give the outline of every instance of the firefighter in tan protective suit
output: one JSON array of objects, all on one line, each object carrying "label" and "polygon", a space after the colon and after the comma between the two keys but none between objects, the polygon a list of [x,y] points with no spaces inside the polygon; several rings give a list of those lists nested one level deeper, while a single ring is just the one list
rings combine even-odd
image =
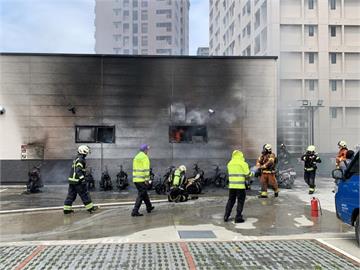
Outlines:
[{"label": "firefighter in tan protective suit", "polygon": [[267,189],[270,184],[273,188],[275,197],[278,197],[279,190],[275,175],[276,157],[274,153],[272,153],[272,148],[270,144],[266,144],[263,146],[263,150],[261,156],[257,159],[256,166],[260,169],[261,173],[260,179],[261,187],[261,191],[259,197],[260,198],[267,198],[268,196]]}]

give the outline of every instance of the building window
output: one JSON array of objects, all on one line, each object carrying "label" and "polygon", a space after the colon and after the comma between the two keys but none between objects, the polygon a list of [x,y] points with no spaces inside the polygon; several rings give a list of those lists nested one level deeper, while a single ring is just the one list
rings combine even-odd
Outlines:
[{"label": "building window", "polygon": [[138,33],[138,24],[133,24],[133,33],[136,34]]},{"label": "building window", "polygon": [[121,22],[119,21],[115,21],[117,22],[113,22],[113,23],[116,29],[117,28],[121,27]]},{"label": "building window", "polygon": [[142,10],[141,13],[141,20],[148,20],[148,11],[146,10]]},{"label": "building window", "polygon": [[125,10],[124,9],[123,14],[124,19],[129,19],[129,13],[130,15],[129,10]]},{"label": "building window", "polygon": [[312,25],[310,25],[308,26],[309,30],[309,36],[314,36],[314,26]]},{"label": "building window", "polygon": [[123,53],[124,51],[124,54],[129,54],[129,49],[124,49]]},{"label": "building window", "polygon": [[250,23],[246,26],[247,34],[249,37],[251,34],[251,24]]},{"label": "building window", "polygon": [[331,80],[330,82],[331,86],[331,90],[333,91],[337,91],[337,81],[335,80]]},{"label": "building window", "polygon": [[310,91],[314,91],[315,89],[315,80],[309,80],[309,89]]},{"label": "building window", "polygon": [[133,55],[137,55],[138,53],[138,49],[133,49]]},{"label": "building window", "polygon": [[124,0],[123,4],[124,8],[128,8],[129,6],[129,0]]},{"label": "building window", "polygon": [[171,9],[161,9],[163,10],[158,10],[157,9],[156,14],[161,15],[166,15],[166,18],[170,18],[172,17],[172,13]]},{"label": "building window", "polygon": [[330,0],[330,6],[331,10],[335,10],[336,8],[336,0]]},{"label": "building window", "polygon": [[148,54],[148,50],[146,49],[142,49],[141,52],[141,54],[147,55]]},{"label": "building window", "polygon": [[115,41],[121,41],[121,34],[115,34],[117,35],[113,35]]},{"label": "building window", "polygon": [[129,30],[129,24],[128,23],[124,23],[123,26],[123,30],[124,32],[128,32]]},{"label": "building window", "polygon": [[138,1],[137,0],[133,0],[133,6],[134,8],[138,7]]},{"label": "building window", "polygon": [[337,108],[335,107],[331,107],[330,110],[331,118],[335,119],[336,117],[337,119]]},{"label": "building window", "polygon": [[138,20],[138,11],[134,10],[133,13],[133,20]]},{"label": "building window", "polygon": [[331,37],[336,37],[336,26],[330,26]]},{"label": "building window", "polygon": [[250,0],[246,3],[246,10],[249,15],[251,12],[251,4]]},{"label": "building window", "polygon": [[144,33],[148,33],[148,24],[146,23],[142,23],[141,26],[141,32]]},{"label": "building window", "polygon": [[172,43],[172,37],[170,36],[158,36],[157,35],[156,40],[161,41],[166,41],[167,43],[167,44],[171,45]]},{"label": "building window", "polygon": [[146,1],[142,1],[141,3],[141,7],[148,7],[148,2]]},{"label": "building window", "polygon": [[172,143],[205,143],[208,141],[207,134],[207,127],[202,125],[197,125],[199,126],[170,126],[169,129],[169,142]]},{"label": "building window", "polygon": [[123,40],[123,45],[124,47],[129,45],[129,37],[127,36],[125,36]]},{"label": "building window", "polygon": [[309,54],[309,64],[313,64],[314,63],[315,53],[311,52]]},{"label": "building window", "polygon": [[337,56],[336,58],[336,53],[330,53],[331,63],[332,64],[336,64],[336,60]]},{"label": "building window", "polygon": [[156,52],[158,54],[164,54],[171,55],[172,52],[171,49],[157,49]]},{"label": "building window", "polygon": [[133,36],[133,46],[136,46],[134,47],[138,46],[138,37],[137,36]]},{"label": "building window", "polygon": [[144,46],[148,46],[148,36],[142,36],[141,41],[141,45]]},{"label": "building window", "polygon": [[314,10],[314,0],[308,0],[308,9],[312,10],[313,8]]},{"label": "building window", "polygon": [[160,28],[165,27],[168,33],[169,32],[170,32],[172,28],[172,24],[168,22],[164,23],[156,23],[156,27]]},{"label": "building window", "polygon": [[115,143],[115,126],[75,126],[75,142],[78,143]]}]

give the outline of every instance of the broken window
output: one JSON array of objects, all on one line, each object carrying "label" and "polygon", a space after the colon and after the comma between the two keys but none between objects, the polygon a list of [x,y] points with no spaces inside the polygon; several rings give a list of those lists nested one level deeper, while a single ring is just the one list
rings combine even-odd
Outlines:
[{"label": "broken window", "polygon": [[200,143],[207,142],[207,130],[206,126],[200,125],[196,126],[170,126],[169,129],[169,142],[174,143]]},{"label": "broken window", "polygon": [[75,129],[75,137],[76,143],[115,143],[115,126],[76,126]]}]

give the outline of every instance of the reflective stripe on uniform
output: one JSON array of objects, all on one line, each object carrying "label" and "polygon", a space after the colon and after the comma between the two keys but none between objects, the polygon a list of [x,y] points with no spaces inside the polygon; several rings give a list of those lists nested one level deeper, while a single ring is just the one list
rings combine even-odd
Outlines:
[{"label": "reflective stripe on uniform", "polygon": [[313,168],[304,168],[305,171],[313,171],[315,169]]},{"label": "reflective stripe on uniform", "polygon": [[85,206],[85,207],[87,210],[93,208],[94,206],[92,202],[86,205]]},{"label": "reflective stripe on uniform", "polygon": [[248,175],[242,174],[229,174],[229,177],[245,177]]},{"label": "reflective stripe on uniform", "polygon": [[133,172],[149,172],[150,170],[151,169],[138,170],[140,169],[134,169]]},{"label": "reflective stripe on uniform", "polygon": [[244,184],[245,182],[245,180],[241,181],[233,181],[229,180],[229,184],[236,184],[234,185],[240,184]]},{"label": "reflective stripe on uniform", "polygon": [[72,206],[70,205],[64,205],[63,210],[72,210]]},{"label": "reflective stripe on uniform", "polygon": [[266,191],[261,191],[260,194],[262,196],[267,196],[268,195]]}]

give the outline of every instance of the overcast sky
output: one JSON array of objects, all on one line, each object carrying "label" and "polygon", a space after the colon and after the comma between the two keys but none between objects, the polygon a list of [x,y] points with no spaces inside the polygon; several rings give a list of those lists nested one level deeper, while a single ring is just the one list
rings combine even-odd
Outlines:
[{"label": "overcast sky", "polygon": [[[95,14],[94,12],[95,0],[0,0],[0,52],[35,52],[58,53],[94,53],[94,33],[95,29],[94,24]],[[208,0],[190,0],[190,41],[189,48],[190,54],[196,54],[197,47],[204,46],[208,46]]]}]

